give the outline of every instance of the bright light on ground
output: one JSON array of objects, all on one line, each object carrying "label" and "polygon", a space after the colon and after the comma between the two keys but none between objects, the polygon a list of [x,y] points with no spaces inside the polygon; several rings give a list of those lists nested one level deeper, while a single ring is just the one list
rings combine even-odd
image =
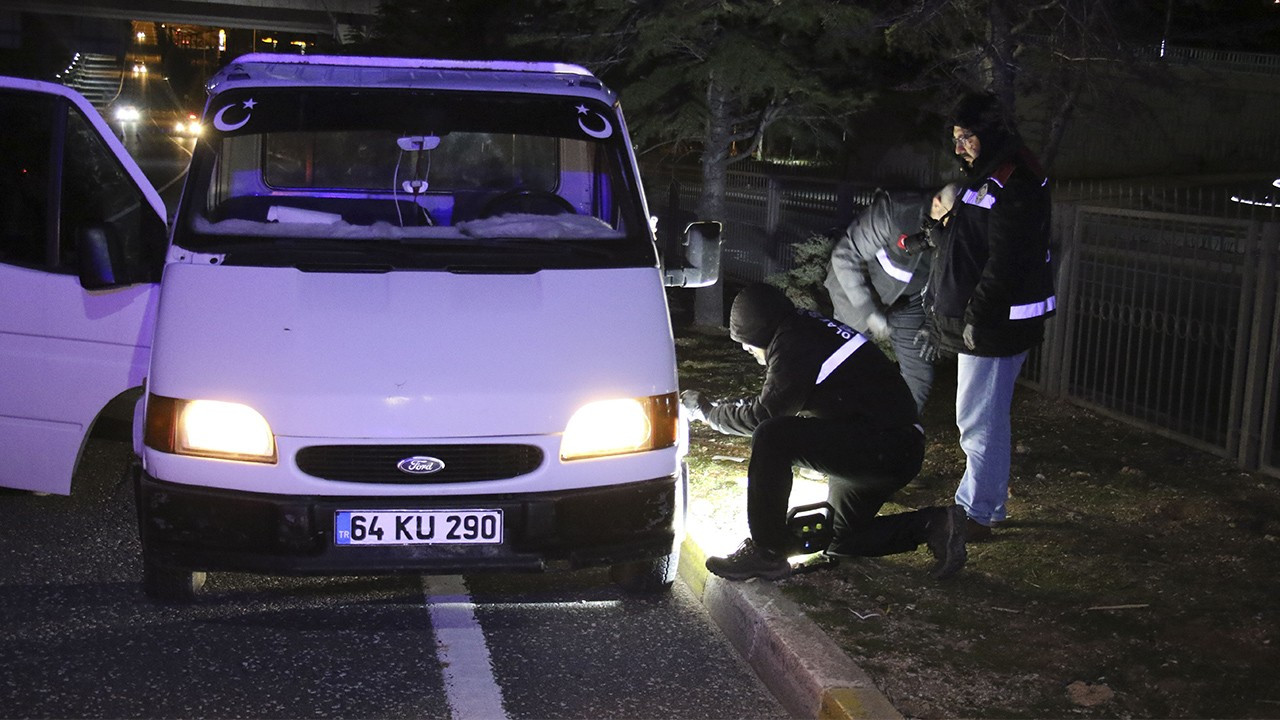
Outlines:
[{"label": "bright light on ground", "polygon": [[[722,487],[727,488],[713,494],[701,493],[696,489],[691,490],[689,521],[690,532],[696,536],[708,555],[725,555],[734,551],[749,534],[746,512],[746,494],[747,480],[744,472],[739,472],[721,481]],[[796,474],[788,508],[823,502],[827,500],[827,485],[825,480],[817,481],[801,477]]]}]

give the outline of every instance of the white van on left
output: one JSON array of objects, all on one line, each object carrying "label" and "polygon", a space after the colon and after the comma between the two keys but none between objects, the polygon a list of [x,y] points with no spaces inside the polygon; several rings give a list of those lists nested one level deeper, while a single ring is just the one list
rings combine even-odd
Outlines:
[{"label": "white van on left", "polygon": [[148,364],[166,236],[163,201],[97,111],[80,94],[58,84],[0,76],[0,216],[0,486],[68,495],[77,461],[93,424],[112,400],[141,388]]}]

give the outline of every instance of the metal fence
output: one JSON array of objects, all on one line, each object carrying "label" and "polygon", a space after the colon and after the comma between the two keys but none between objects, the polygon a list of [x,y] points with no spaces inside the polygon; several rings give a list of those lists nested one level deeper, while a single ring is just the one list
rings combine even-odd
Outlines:
[{"label": "metal fence", "polygon": [[[1266,186],[1245,190],[1207,185],[1145,184],[1108,182],[1055,185],[1053,234],[1058,258],[1058,315],[1048,323],[1044,345],[1031,352],[1022,381],[1052,397],[1059,397],[1236,461],[1242,467],[1280,476],[1280,217],[1274,198],[1280,191]],[[758,281],[791,268],[793,246],[811,235],[846,223],[854,208],[869,201],[871,188],[822,181],[777,179],[758,174],[730,174],[723,269],[732,282]],[[695,206],[699,188],[695,177],[670,175],[658,177],[650,192],[657,214]]]},{"label": "metal fence", "polygon": [[[760,281],[791,268],[794,261],[794,246],[817,233],[824,233],[849,222],[856,207],[869,203],[874,188],[827,180],[802,178],[781,178],[762,173],[730,172],[726,189],[726,217],[721,219],[724,224],[722,271],[732,280],[743,283]],[[660,223],[679,223],[691,218],[701,191],[701,182],[695,170],[646,171],[646,189],[651,207],[660,218]]]}]

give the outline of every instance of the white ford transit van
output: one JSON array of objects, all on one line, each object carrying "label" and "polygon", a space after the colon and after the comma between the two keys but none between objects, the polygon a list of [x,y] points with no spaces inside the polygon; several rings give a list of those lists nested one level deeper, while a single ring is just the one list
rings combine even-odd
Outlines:
[{"label": "white ford transit van", "polygon": [[[71,257],[59,268],[0,265],[31,283],[29,292],[84,303],[86,326],[124,307],[111,362],[121,368],[64,418],[53,418],[28,386],[43,381],[39,352],[54,343],[52,327],[0,328],[0,353],[26,359],[15,408],[0,407],[0,444],[13,452],[60,434],[62,457],[4,476],[6,484],[66,492],[75,454],[96,409],[134,384],[145,387],[135,419],[136,485],[144,586],[153,598],[188,600],[212,570],[292,574],[445,573],[607,565],[622,586],[637,591],[663,590],[674,580],[686,495],[674,350],[664,286],[712,284],[718,275],[719,224],[695,222],[678,241],[679,261],[662,262],[617,97],[584,69],[570,65],[252,54],[232,62],[209,81],[204,130],[195,150],[156,289],[151,235],[122,233],[109,213],[49,232],[46,255],[64,245]],[[140,189],[133,212],[151,222],[155,193],[121,160]],[[41,487],[29,480],[37,470],[62,478]],[[61,392],[81,392],[71,376]]]}]

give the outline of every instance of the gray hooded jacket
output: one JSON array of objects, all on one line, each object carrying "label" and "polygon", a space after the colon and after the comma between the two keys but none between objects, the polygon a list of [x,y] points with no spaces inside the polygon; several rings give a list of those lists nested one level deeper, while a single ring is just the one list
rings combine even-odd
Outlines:
[{"label": "gray hooded jacket", "polygon": [[836,319],[862,332],[867,332],[869,315],[878,310],[882,313],[900,299],[922,291],[929,278],[931,252],[927,251],[909,255],[898,243],[899,236],[919,232],[928,210],[932,195],[919,192],[891,192],[877,190],[870,205],[856,217],[834,246],[825,285],[831,297]]}]

